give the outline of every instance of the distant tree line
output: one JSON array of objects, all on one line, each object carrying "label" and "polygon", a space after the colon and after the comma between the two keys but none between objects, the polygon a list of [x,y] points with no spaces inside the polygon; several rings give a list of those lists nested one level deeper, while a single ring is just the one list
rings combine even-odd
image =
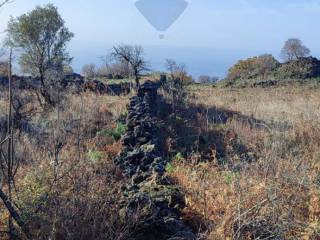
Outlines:
[{"label": "distant tree line", "polygon": [[219,77],[217,77],[213,76],[213,77],[206,75],[201,75],[200,77],[199,75],[198,81],[199,83],[206,84],[213,84],[219,81]]},{"label": "distant tree line", "polygon": [[137,86],[139,86],[139,80],[142,74],[148,71],[148,64],[145,58],[144,54],[144,50],[142,46],[136,45],[131,45],[121,44],[113,47],[110,54],[102,58],[103,62],[103,66],[98,68],[95,64],[87,64],[83,66],[82,70],[82,74],[87,78],[101,77],[105,77],[111,79],[134,78]]},{"label": "distant tree line", "polygon": [[[149,69],[149,65],[145,58],[144,54],[144,50],[142,46],[134,45],[119,45],[113,47],[110,55],[103,57],[103,66],[98,67],[94,64],[87,64],[82,67],[82,74],[88,79],[103,77],[110,79],[120,79],[127,78],[134,79],[138,87],[140,85],[139,81],[142,76],[151,72],[151,76],[153,72]],[[192,76],[188,74],[186,66],[184,63],[179,63],[172,59],[165,59],[165,66],[167,73],[169,79],[174,79],[179,80],[180,84],[188,84],[193,82]],[[215,78],[210,77],[209,82],[215,81]]]},{"label": "distant tree line", "polygon": [[101,77],[109,79],[121,79],[132,78],[133,76],[133,72],[128,64],[122,61],[110,60],[106,61],[104,58],[103,61],[104,61],[102,66],[98,66],[94,63],[86,64],[82,67],[81,73],[86,79],[90,79],[98,77]]}]

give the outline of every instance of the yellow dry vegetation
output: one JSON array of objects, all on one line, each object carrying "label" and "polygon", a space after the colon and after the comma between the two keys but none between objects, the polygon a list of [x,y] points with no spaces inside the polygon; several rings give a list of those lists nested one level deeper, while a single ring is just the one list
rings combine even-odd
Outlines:
[{"label": "yellow dry vegetation", "polygon": [[[202,121],[203,129],[210,131],[220,131],[226,140],[231,137],[237,139],[231,146],[228,141],[224,141],[225,147],[228,151],[221,164],[221,156],[216,156],[214,150],[211,160],[200,163],[192,162],[192,155],[181,161],[175,161],[175,168],[171,175],[185,190],[188,206],[186,210],[186,218],[191,224],[202,230],[202,239],[320,239],[320,109],[320,90],[307,87],[296,87],[290,86],[264,89],[259,88],[231,89],[194,86],[188,89],[188,104],[206,109],[202,114],[207,115],[202,118],[210,121]],[[229,116],[227,121],[218,123],[211,121],[210,108],[233,111],[233,116]],[[240,142],[246,147],[246,151],[254,157],[250,162],[238,153],[237,148]],[[194,217],[200,215],[204,220],[201,227]]]}]

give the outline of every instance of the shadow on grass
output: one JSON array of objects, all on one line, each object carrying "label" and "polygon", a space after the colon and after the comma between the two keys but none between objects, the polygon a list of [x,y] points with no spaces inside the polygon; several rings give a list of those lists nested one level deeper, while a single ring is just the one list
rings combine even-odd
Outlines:
[{"label": "shadow on grass", "polygon": [[[240,124],[246,126],[247,129],[254,131],[262,131],[266,133],[270,133],[275,130],[278,131],[286,131],[292,127],[288,123],[275,122],[267,123],[266,121],[242,114],[242,113],[223,108],[213,107],[209,107],[202,105],[189,104],[181,105],[176,109],[175,114],[172,113],[170,105],[166,103],[161,105],[160,114],[162,114],[161,118],[165,120],[163,129],[165,133],[164,135],[168,136],[170,141],[165,143],[168,154],[171,159],[177,153],[182,153],[184,157],[195,156],[195,162],[204,161],[209,161],[216,157],[220,164],[226,164],[231,155],[237,155],[244,162],[249,163],[253,161],[255,157],[251,151],[243,143],[235,131],[225,126],[229,121],[235,121]],[[161,102],[166,102],[162,98]]]}]

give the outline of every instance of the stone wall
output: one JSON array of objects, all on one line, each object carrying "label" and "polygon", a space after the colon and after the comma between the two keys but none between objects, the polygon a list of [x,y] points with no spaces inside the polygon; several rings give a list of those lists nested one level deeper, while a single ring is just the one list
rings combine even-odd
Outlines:
[{"label": "stone wall", "polygon": [[196,239],[190,228],[186,226],[180,218],[181,211],[185,206],[184,195],[178,187],[171,184],[165,173],[165,168],[167,161],[162,150],[161,137],[159,126],[159,120],[157,116],[158,102],[158,98],[157,91],[161,84],[148,81],[142,85],[138,92],[137,96],[131,98],[128,109],[127,126],[127,133],[122,137],[123,150],[115,160],[116,163],[130,180],[124,188],[124,195],[123,206],[125,210],[131,212],[138,211],[141,216],[133,235],[132,239],[143,240],[160,240],[168,239],[172,240],[185,239]]},{"label": "stone wall", "polygon": [[96,80],[89,80],[91,81],[86,81],[82,86],[82,90],[85,91],[89,91],[101,94],[116,95],[121,95],[128,94],[131,92],[132,84],[128,83],[120,83],[122,82],[110,84],[106,84],[100,81]]},{"label": "stone wall", "polygon": [[[131,93],[132,84],[127,82],[123,82],[119,81],[119,83],[105,83],[101,81],[97,80],[91,80],[85,81],[81,75],[75,74],[68,75],[60,82],[61,90],[65,91],[69,91],[69,92],[78,94],[85,91],[89,92],[93,92],[101,94],[116,95],[123,95]],[[39,89],[41,84],[40,83],[40,79],[26,76],[20,76],[14,75],[12,80],[14,89],[29,90]],[[8,88],[8,78],[6,77],[0,76],[0,87]]]}]

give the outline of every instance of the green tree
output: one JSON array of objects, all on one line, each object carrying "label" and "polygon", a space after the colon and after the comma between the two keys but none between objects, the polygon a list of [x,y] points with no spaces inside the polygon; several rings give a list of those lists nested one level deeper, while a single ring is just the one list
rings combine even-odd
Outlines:
[{"label": "green tree", "polygon": [[[51,4],[49,4],[42,7],[38,6],[32,11],[17,18],[11,19],[8,24],[6,45],[23,50],[19,61],[22,71],[36,77],[38,77],[40,81],[40,88],[38,89],[42,97],[47,104],[54,105],[55,101],[51,95],[49,89],[57,84],[54,79],[60,79],[56,76],[63,73],[63,67],[71,62],[72,60],[66,50],[66,45],[74,35],[66,27],[64,21],[58,12],[57,8]],[[42,102],[39,97],[40,105]]]}]

